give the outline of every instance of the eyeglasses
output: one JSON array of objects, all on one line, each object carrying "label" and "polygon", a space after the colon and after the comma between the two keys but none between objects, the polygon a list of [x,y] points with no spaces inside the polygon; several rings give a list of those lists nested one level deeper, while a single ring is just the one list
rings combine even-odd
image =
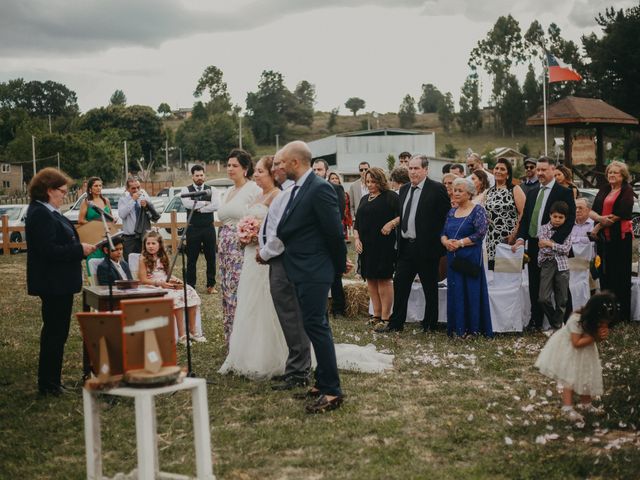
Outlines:
[{"label": "eyeglasses", "polygon": [[532,170],[536,168],[536,166],[535,165],[527,164],[526,166],[525,164],[525,169],[528,170]]},{"label": "eyeglasses", "polygon": [[59,187],[55,189],[59,191],[64,194],[62,195],[67,195],[68,193],[68,189],[64,189]]},{"label": "eyeglasses", "polygon": [[370,169],[366,168],[360,168],[359,171],[362,172],[366,172]]}]

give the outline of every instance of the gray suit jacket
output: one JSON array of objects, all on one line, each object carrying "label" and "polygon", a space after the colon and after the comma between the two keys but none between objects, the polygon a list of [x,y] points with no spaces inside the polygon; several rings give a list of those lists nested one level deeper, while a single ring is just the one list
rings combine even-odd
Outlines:
[{"label": "gray suit jacket", "polygon": [[349,195],[351,215],[353,219],[355,219],[356,213],[360,203],[362,197],[361,182],[359,178],[358,180],[350,185],[349,190]]}]

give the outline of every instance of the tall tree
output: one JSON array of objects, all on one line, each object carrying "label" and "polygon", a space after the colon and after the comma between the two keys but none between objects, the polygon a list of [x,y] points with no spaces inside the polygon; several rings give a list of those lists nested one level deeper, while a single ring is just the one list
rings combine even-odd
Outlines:
[{"label": "tall tree", "polygon": [[206,105],[208,109],[211,113],[226,113],[230,111],[232,107],[230,96],[227,89],[227,84],[223,80],[223,71],[216,66],[210,65],[204,71],[198,82],[193,97],[200,98],[206,91],[209,95],[209,101]]},{"label": "tall tree", "polygon": [[512,137],[517,133],[522,131],[524,124],[525,105],[522,93],[517,78],[513,75],[509,74],[506,83],[505,93],[502,100],[499,110],[500,119],[503,127],[503,131],[509,131]]},{"label": "tall tree", "polygon": [[281,73],[269,70],[262,73],[257,92],[248,93],[246,102],[248,118],[255,138],[258,143],[266,144],[274,142],[276,133],[283,139],[287,136],[287,108],[290,104],[290,93],[284,84],[284,79]]},{"label": "tall tree", "polygon": [[167,103],[163,102],[157,107],[157,112],[166,118],[168,116],[172,114],[171,108]]},{"label": "tall tree", "polygon": [[529,64],[527,73],[523,85],[522,92],[523,100],[525,104],[525,115],[527,118],[537,113],[542,104],[542,87],[536,76],[533,66]]},{"label": "tall tree", "polygon": [[127,102],[127,100],[126,96],[122,90],[116,89],[110,98],[110,105],[113,106],[125,106]]},{"label": "tall tree", "polygon": [[17,109],[23,110],[30,115],[40,117],[46,117],[50,115],[54,117],[75,117],[78,113],[77,97],[75,93],[62,84],[51,81],[32,81],[26,82],[21,78],[0,83],[0,108]]},{"label": "tall tree", "polygon": [[461,95],[459,101],[460,109],[458,115],[458,121],[461,131],[466,134],[478,132],[482,126],[482,117],[479,105],[480,100],[478,75],[474,73],[468,76],[461,90]]},{"label": "tall tree", "polygon": [[416,118],[416,114],[415,99],[411,95],[407,94],[404,98],[399,110],[398,115],[400,123],[400,128],[408,128],[412,127],[415,122]]},{"label": "tall tree", "polygon": [[365,108],[366,104],[364,100],[360,98],[356,97],[350,97],[345,103],[345,107],[353,113],[353,116],[356,116],[357,112],[360,110]]},{"label": "tall tree", "polygon": [[449,132],[453,123],[455,119],[455,112],[453,100],[451,92],[447,92],[443,97],[438,107],[437,111],[439,120],[445,132]]},{"label": "tall tree", "polygon": [[624,10],[606,9],[604,13],[600,13],[596,19],[603,32],[602,38],[598,38],[595,33],[581,37],[584,49],[591,62],[586,68],[594,92],[597,96],[636,117],[640,117],[640,97],[637,92],[640,84],[640,61],[638,57],[640,50],[640,5]]},{"label": "tall tree", "polygon": [[418,103],[419,109],[424,113],[436,113],[440,104],[444,98],[444,96],[439,90],[439,89],[432,84],[422,84],[422,93]]},{"label": "tall tree", "polygon": [[290,101],[287,110],[287,117],[290,122],[300,125],[312,126],[315,100],[316,96],[315,86],[303,79],[296,87],[293,93],[290,97]]}]

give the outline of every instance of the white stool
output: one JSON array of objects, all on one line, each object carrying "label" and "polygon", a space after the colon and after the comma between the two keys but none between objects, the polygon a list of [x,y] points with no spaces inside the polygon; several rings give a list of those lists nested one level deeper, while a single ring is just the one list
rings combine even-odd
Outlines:
[{"label": "white stool", "polygon": [[135,398],[136,432],[138,467],[138,480],[153,480],[157,478],[188,479],[192,477],[167,473],[159,471],[156,430],[155,396],[183,390],[190,390],[192,395],[193,422],[197,473],[197,479],[206,480],[215,480],[212,469],[208,406],[205,380],[200,378],[185,378],[182,383],[158,388],[118,388],[106,391],[91,391],[83,389],[84,420],[85,434],[87,478],[91,480],[102,480],[101,430],[100,407],[97,398],[98,394]]}]

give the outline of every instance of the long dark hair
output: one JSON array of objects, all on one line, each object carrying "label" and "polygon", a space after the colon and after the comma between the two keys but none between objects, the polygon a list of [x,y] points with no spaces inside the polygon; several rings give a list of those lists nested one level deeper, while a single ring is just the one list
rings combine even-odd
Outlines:
[{"label": "long dark hair", "polygon": [[[95,176],[91,177],[87,180],[87,190],[86,188],[87,198],[86,196],[87,201],[92,201],[93,199],[93,195],[91,192],[93,185],[98,181],[102,182],[102,178]],[[108,203],[105,197],[101,194],[100,193],[100,197],[106,205]]]},{"label": "long dark hair", "polygon": [[609,324],[616,319],[618,312],[618,306],[616,298],[614,294],[608,291],[603,291],[592,296],[586,304],[577,312],[581,314],[580,321],[584,332],[597,339],[598,328],[601,323]]},{"label": "long dark hair", "polygon": [[513,168],[511,163],[508,158],[501,157],[496,160],[496,165],[499,164],[503,164],[506,168],[508,172],[508,176],[506,181],[506,185],[508,189],[512,189],[513,187]]}]

